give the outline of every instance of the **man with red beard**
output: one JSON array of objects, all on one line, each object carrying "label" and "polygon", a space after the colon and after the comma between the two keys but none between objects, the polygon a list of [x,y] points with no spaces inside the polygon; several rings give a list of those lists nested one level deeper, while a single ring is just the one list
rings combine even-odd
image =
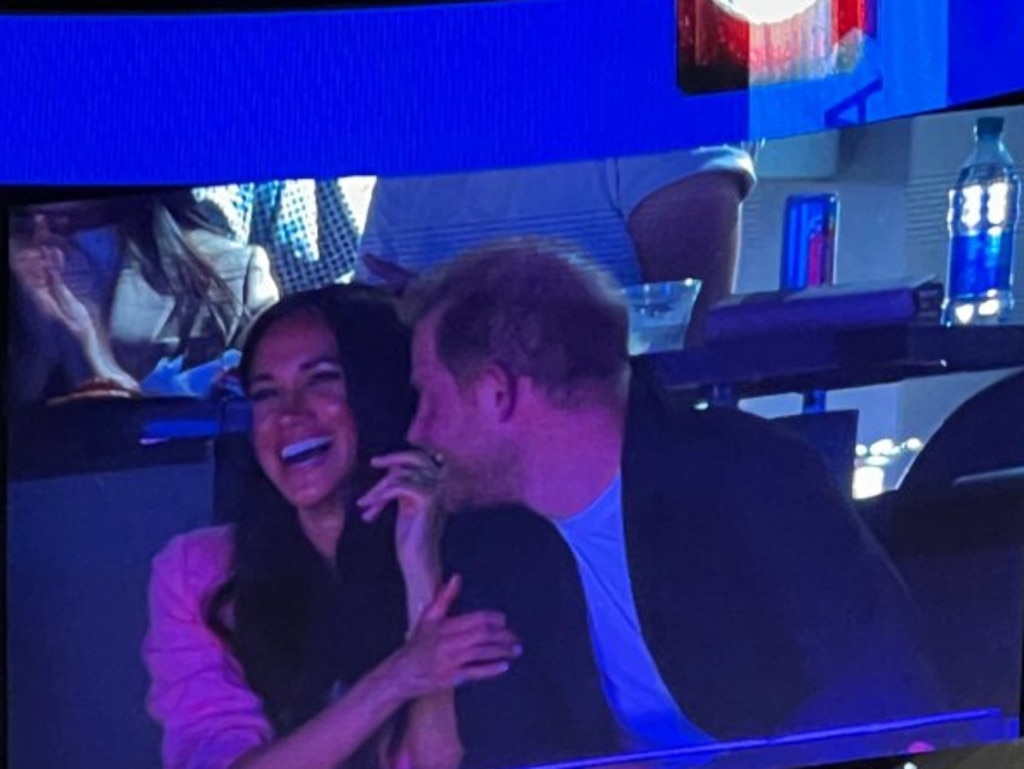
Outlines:
[{"label": "man with red beard", "polygon": [[420,403],[407,438],[432,453],[443,469],[443,502],[450,512],[443,549],[446,566],[464,577],[463,609],[501,609],[523,643],[523,657],[507,677],[461,688],[456,701],[468,768],[491,768],[592,757],[627,751],[697,746],[720,740],[766,736],[937,712],[941,707],[911,634],[911,603],[890,562],[832,482],[814,449],[768,422],[735,410],[682,411],[665,408],[655,389],[630,369],[627,310],[600,274],[574,263],[571,245],[548,240],[516,239],[482,247],[457,258],[406,296],[407,321],[414,325],[412,375]]}]

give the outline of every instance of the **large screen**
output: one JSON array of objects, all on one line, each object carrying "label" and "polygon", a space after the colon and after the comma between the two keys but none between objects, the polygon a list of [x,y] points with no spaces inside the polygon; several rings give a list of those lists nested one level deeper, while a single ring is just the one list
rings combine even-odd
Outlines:
[{"label": "large screen", "polygon": [[[752,143],[723,144],[438,175],[330,175],[115,191],[12,190],[8,212],[9,328],[8,643],[11,767],[407,766],[497,769],[531,766],[798,767],[900,754],[924,768],[945,749],[1016,739],[1019,732],[1024,578],[1023,329],[1017,314],[995,324],[949,326],[925,312],[923,287],[947,281],[949,192],[973,146],[978,117],[1001,116],[1005,151],[1024,158],[1024,107],[1009,103]],[[791,244],[828,236],[832,293],[784,285]],[[795,201],[835,197],[838,223],[832,230],[796,231],[787,213]],[[804,312],[782,316],[776,302],[797,290]]]},{"label": "large screen", "polygon": [[324,10],[215,3],[93,8],[87,16],[44,2],[0,17],[0,102],[8,105],[0,163],[8,275],[8,727],[11,767],[503,769],[606,766],[777,769],[877,759],[883,769],[1019,767],[1024,611],[1024,320],[1021,312],[1020,195],[1024,134],[1020,63],[1024,4],[965,0],[517,0],[513,2],[339,2]]},{"label": "large screen", "polygon": [[[981,13],[972,0],[836,0],[757,2],[686,0],[638,3],[627,0],[516,0],[320,13],[292,8],[277,13],[148,15],[156,9],[142,4],[137,14],[59,15],[0,15],[1,102],[17,106],[6,123],[7,150],[0,159],[0,179],[27,184],[188,184],[349,174],[414,174],[549,163],[795,134],[893,118],[995,96],[1024,87],[1017,60],[1024,9],[1011,0],[990,3]],[[68,93],[91,93],[96,98],[70,99]]]}]

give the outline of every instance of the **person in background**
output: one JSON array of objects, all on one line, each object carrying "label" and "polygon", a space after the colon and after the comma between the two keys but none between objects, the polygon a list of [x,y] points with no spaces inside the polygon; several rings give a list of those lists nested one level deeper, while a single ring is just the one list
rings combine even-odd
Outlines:
[{"label": "person in background", "polygon": [[244,347],[240,374],[253,409],[250,465],[237,468],[246,476],[228,525],[201,529],[176,537],[155,557],[149,593],[150,622],[142,653],[151,677],[147,708],[162,728],[164,769],[300,769],[380,766],[401,769],[456,769],[462,756],[451,697],[455,685],[502,675],[518,652],[516,639],[497,612],[476,612],[449,619],[446,614],[460,587],[458,576],[442,583],[438,551],[441,522],[435,501],[437,466],[421,452],[404,450],[403,434],[416,402],[408,383],[408,337],[389,298],[373,288],[341,286],[288,296],[257,319]]},{"label": "person in background", "polygon": [[595,264],[610,273],[621,286],[695,278],[703,282],[688,330],[688,343],[698,343],[706,310],[734,290],[738,258],[740,205],[755,183],[752,151],[736,146],[718,146],[648,155],[523,168],[408,178],[377,178],[360,247],[361,261],[356,277],[402,285],[416,274],[447,261],[459,253],[486,240],[519,235],[553,236],[579,243]]},{"label": "person in background", "polygon": [[[47,326],[60,337],[61,356],[48,364],[66,370],[64,380],[101,379],[124,391],[166,394],[168,382],[146,378],[154,372],[165,373],[170,361],[177,372],[218,359],[226,349],[236,344],[252,316],[280,298],[264,250],[233,242],[215,208],[196,202],[187,190],[131,199],[34,207],[18,210],[12,217],[10,259],[22,310],[36,316],[23,322],[43,337]],[[23,401],[59,394],[23,388]],[[11,374],[17,388],[19,361],[15,361]]]},{"label": "person in background", "polygon": [[442,468],[441,499],[448,516],[442,562],[466,579],[463,608],[502,610],[528,650],[509,676],[462,689],[456,698],[469,769],[520,766],[644,750],[701,746],[713,741],[764,737],[937,713],[942,699],[915,638],[912,603],[892,564],[839,490],[815,449],[767,421],[733,409],[675,410],[627,356],[627,311],[608,278],[571,260],[556,240],[521,238],[487,244],[456,258],[431,277],[411,284],[403,298],[405,319],[413,327],[412,380],[420,399],[407,439],[436,457]]},{"label": "person in background", "polygon": [[339,179],[292,179],[279,181],[196,188],[193,192],[197,199],[215,204],[224,215],[235,238],[240,242],[260,246],[268,252],[275,277],[284,295],[348,281],[354,271],[358,253],[358,232],[354,217]]}]

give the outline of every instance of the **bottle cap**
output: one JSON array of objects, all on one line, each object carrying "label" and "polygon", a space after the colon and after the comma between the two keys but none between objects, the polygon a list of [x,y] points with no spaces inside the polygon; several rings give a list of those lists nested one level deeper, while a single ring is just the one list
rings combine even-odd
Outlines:
[{"label": "bottle cap", "polygon": [[1002,132],[1004,125],[1004,117],[986,116],[977,119],[975,129],[977,138],[985,138],[998,137]]}]

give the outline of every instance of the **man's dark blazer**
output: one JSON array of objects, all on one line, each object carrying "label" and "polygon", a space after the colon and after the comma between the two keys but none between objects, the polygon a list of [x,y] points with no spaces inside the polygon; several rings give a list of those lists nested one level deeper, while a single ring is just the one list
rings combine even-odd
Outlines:
[{"label": "man's dark blazer", "polygon": [[[688,718],[716,739],[748,738],[935,712],[941,708],[936,688],[913,637],[912,605],[897,574],[867,528],[860,522],[811,447],[767,421],[733,410],[692,411],[666,408],[651,388],[633,385],[623,457],[623,499],[628,559],[642,631],[667,686]],[[615,753],[624,750],[594,662],[584,595],[572,553],[551,523],[520,506],[460,512],[449,518],[443,552],[447,570],[464,576],[462,610],[498,609],[523,641],[524,654],[502,678],[461,688],[456,698],[459,723],[469,769],[516,766]]]}]

